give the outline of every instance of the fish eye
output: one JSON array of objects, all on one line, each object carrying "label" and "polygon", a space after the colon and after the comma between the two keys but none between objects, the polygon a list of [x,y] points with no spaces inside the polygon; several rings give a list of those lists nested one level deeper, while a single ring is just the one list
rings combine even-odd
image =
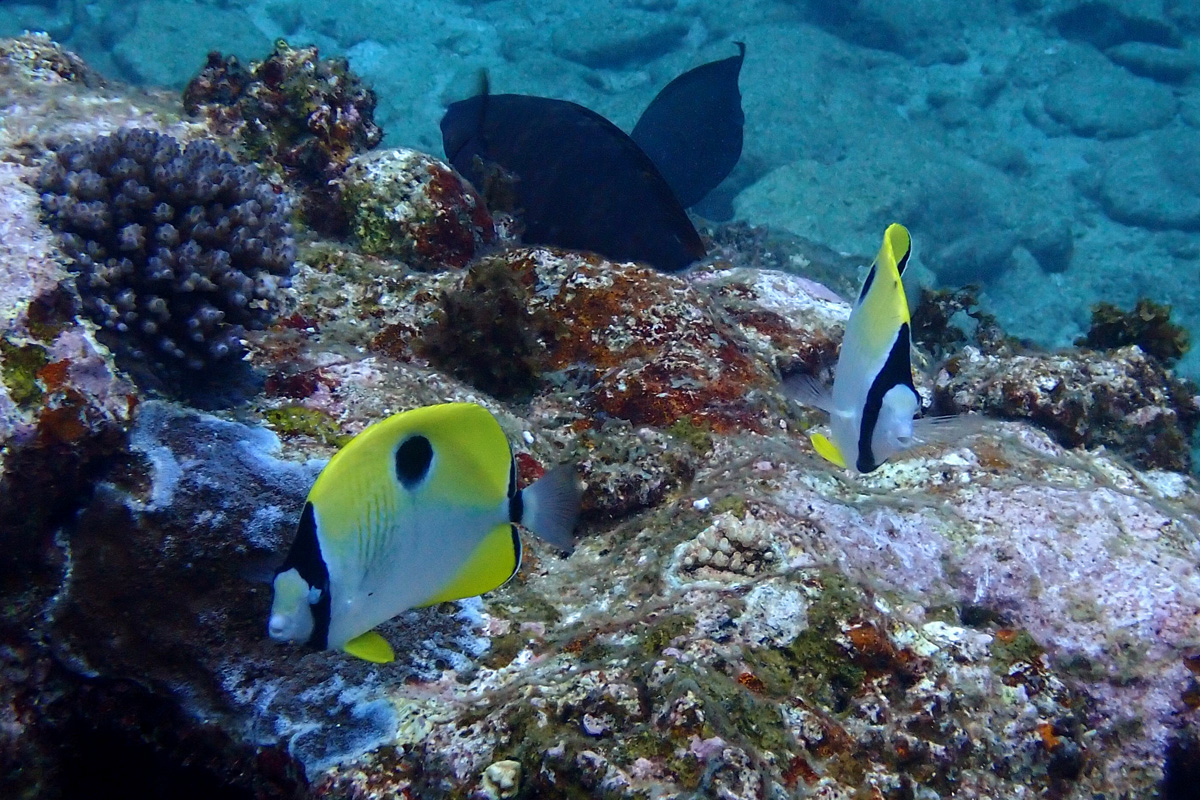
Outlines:
[{"label": "fish eye", "polygon": [[432,446],[426,437],[419,435],[414,435],[405,440],[397,449],[395,457],[396,472],[398,480],[407,489],[412,490],[425,478],[429,470],[433,455]]}]

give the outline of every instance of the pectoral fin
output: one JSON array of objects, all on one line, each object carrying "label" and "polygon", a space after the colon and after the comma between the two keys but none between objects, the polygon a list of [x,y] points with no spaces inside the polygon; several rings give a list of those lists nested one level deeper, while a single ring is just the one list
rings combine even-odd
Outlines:
[{"label": "pectoral fin", "polygon": [[389,663],[395,660],[395,654],[390,644],[379,634],[372,630],[358,636],[346,643],[343,649],[349,654],[366,661],[374,663]]}]

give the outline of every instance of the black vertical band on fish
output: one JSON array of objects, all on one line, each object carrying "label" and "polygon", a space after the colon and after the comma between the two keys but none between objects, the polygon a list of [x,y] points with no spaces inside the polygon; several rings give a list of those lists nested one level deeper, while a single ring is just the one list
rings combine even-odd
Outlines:
[{"label": "black vertical band on fish", "polygon": [[911,341],[909,324],[901,325],[885,364],[872,383],[865,401],[858,440],[858,450],[856,468],[859,472],[866,473],[873,471],[880,465],[872,449],[873,438],[885,395],[895,386],[906,386],[917,396],[911,373]]}]

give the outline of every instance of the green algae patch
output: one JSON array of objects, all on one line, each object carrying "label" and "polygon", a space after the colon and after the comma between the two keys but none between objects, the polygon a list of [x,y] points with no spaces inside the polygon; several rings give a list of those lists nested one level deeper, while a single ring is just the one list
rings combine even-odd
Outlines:
[{"label": "green algae patch", "polygon": [[691,699],[704,711],[697,730],[684,730],[684,734],[696,734],[706,739],[717,735],[728,741],[740,741],[748,743],[759,752],[770,752],[782,757],[789,756],[795,747],[792,737],[786,728],[779,705],[774,702],[757,697],[731,677],[717,670],[676,664],[668,689],[671,705],[691,693]]},{"label": "green algae patch", "polygon": [[711,507],[711,512],[713,516],[728,512],[741,519],[745,518],[749,508],[746,497],[735,495],[731,495],[719,499],[714,502]]},{"label": "green algae patch", "polygon": [[712,425],[704,422],[697,423],[689,417],[682,417],[666,429],[666,433],[692,447],[697,453],[702,455],[710,453],[713,448],[713,436]]},{"label": "green algae patch", "polygon": [[694,629],[696,622],[694,617],[687,615],[668,615],[659,618],[650,623],[647,631],[642,637],[640,642],[643,653],[649,656],[655,655],[664,649],[676,638]]},{"label": "green algae patch", "polygon": [[645,723],[630,736],[623,737],[614,749],[614,755],[620,763],[627,765],[634,763],[637,759],[642,758],[661,764],[673,775],[677,784],[685,790],[694,791],[700,787],[704,771],[704,767],[697,757],[687,750],[687,742],[681,736],[677,742],[669,734]]},{"label": "green algae patch", "polygon": [[19,345],[0,337],[0,377],[3,381],[10,397],[18,406],[29,407],[39,403],[43,395],[43,391],[38,379],[38,372],[50,362],[44,347],[35,344]]},{"label": "green algae patch", "polygon": [[528,643],[528,636],[519,632],[514,632],[492,637],[488,651],[480,658],[479,663],[491,669],[499,669],[510,664]]},{"label": "green algae patch", "polygon": [[996,665],[1006,671],[1015,664],[1020,663],[1036,664],[1045,651],[1026,630],[1003,629],[996,632],[990,647],[991,653]]},{"label": "green algae patch", "polygon": [[292,405],[268,410],[264,413],[265,419],[274,430],[283,435],[301,435],[308,436],[327,445],[342,447],[349,442],[352,436],[341,433],[335,420],[327,413],[318,409]]},{"label": "green algae patch", "polygon": [[785,647],[747,649],[744,654],[745,662],[755,677],[762,681],[766,693],[773,697],[805,697],[834,708],[841,708],[849,698],[859,691],[868,673],[839,642],[845,623],[858,615],[862,607],[861,597],[845,577],[835,572],[824,572],[820,577],[821,590],[813,599],[807,611],[809,626]]}]

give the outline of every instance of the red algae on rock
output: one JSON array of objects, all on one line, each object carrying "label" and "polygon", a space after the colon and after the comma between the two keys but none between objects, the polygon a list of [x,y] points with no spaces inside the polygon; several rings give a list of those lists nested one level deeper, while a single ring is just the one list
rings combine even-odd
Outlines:
[{"label": "red algae on rock", "polygon": [[589,256],[535,249],[511,251],[511,258],[530,259],[539,266],[539,281],[550,285],[536,294],[546,310],[563,328],[550,352],[551,366],[562,370],[584,366],[593,374],[587,401],[596,414],[628,420],[634,424],[666,428],[682,418],[720,430],[761,430],[769,413],[764,391],[776,383],[769,365],[748,344],[737,329],[723,318],[719,306],[685,279],[632,264],[614,264]]}]

